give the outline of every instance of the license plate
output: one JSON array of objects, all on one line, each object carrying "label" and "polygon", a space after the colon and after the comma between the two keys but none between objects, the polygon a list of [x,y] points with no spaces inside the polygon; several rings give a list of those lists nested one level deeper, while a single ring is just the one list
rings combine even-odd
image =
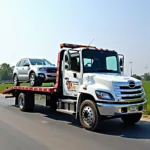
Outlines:
[{"label": "license plate", "polygon": [[56,76],[56,73],[53,73],[50,75],[55,76]]},{"label": "license plate", "polygon": [[136,111],[136,106],[131,106],[130,109],[130,111]]}]

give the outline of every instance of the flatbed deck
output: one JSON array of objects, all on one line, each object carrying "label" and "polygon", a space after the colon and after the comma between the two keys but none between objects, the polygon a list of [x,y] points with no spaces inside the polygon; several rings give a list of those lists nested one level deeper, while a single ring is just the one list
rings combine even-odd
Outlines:
[{"label": "flatbed deck", "polygon": [[9,94],[15,91],[16,90],[27,91],[31,91],[45,93],[45,92],[48,93],[52,93],[56,91],[56,88],[54,87],[36,87],[22,86],[15,86],[11,87],[2,91],[2,94]]}]

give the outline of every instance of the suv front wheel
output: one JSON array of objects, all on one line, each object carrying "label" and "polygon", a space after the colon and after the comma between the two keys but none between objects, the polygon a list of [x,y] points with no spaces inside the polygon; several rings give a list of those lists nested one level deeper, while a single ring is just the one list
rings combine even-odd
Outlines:
[{"label": "suv front wheel", "polygon": [[36,86],[42,86],[42,80],[39,80],[39,78],[37,78],[34,72],[32,72],[29,77],[30,86],[33,86],[31,87]]},{"label": "suv front wheel", "polygon": [[32,87],[37,85],[36,80],[36,76],[34,72],[32,72],[29,76],[30,87],[31,85]]}]

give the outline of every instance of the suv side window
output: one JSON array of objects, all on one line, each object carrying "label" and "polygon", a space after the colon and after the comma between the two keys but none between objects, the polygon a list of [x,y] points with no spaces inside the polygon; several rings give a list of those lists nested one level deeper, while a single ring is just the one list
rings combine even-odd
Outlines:
[{"label": "suv side window", "polygon": [[24,61],[23,65],[29,65],[29,61],[27,59],[25,60]]},{"label": "suv side window", "polygon": [[20,67],[19,66],[21,62],[20,60],[16,65],[16,67]]},{"label": "suv side window", "polygon": [[22,67],[24,65],[24,61],[26,60],[21,60],[18,66],[18,67]]}]

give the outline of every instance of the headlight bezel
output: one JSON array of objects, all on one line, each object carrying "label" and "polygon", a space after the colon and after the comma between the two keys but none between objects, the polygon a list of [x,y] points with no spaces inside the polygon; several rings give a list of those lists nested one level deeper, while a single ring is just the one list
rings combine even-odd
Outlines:
[{"label": "headlight bezel", "polygon": [[37,69],[40,71],[46,71],[46,68],[41,68],[43,67]]},{"label": "headlight bezel", "polygon": [[[105,92],[105,91],[96,90],[95,93],[96,94],[97,98],[101,100],[106,100],[106,101],[108,100],[109,102],[111,99],[112,101],[115,100],[111,93],[108,92]],[[107,96],[109,96],[109,98]],[[108,95],[106,96],[106,95]],[[107,98],[106,98],[107,97]]]}]

